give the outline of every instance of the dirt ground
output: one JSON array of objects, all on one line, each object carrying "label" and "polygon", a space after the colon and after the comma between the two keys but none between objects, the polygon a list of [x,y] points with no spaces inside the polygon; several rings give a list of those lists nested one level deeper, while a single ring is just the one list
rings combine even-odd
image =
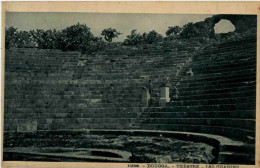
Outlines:
[{"label": "dirt ground", "polygon": [[213,154],[214,147],[211,146],[204,143],[195,143],[195,142],[179,140],[174,138],[159,136],[149,136],[119,135],[81,134],[53,134],[49,135],[45,134],[30,134],[15,133],[11,134],[5,134],[4,143],[4,147],[12,148],[19,147],[36,147],[41,148],[48,147],[75,148],[73,149],[82,148],[116,149],[131,152],[132,156],[129,158],[129,162],[143,162],[176,163],[211,163],[215,157]]}]

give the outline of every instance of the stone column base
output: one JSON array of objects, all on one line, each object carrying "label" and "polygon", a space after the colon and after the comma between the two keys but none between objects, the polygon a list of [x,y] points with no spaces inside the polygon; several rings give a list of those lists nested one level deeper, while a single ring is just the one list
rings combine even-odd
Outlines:
[{"label": "stone column base", "polygon": [[159,100],[160,106],[164,107],[168,101],[169,102],[170,102],[170,98],[160,98],[160,102]]}]

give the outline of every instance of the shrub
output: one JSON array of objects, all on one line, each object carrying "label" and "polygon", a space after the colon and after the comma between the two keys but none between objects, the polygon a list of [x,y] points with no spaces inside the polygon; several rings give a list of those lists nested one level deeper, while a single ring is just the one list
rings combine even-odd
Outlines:
[{"label": "shrub", "polygon": [[181,37],[188,38],[194,37],[198,36],[198,31],[196,27],[195,27],[193,23],[187,23],[189,24],[185,24],[183,27],[183,29],[181,33],[180,34]]},{"label": "shrub", "polygon": [[37,48],[46,49],[59,49],[61,48],[59,38],[61,38],[62,37],[60,32],[55,30],[49,30],[45,31],[40,29],[30,31],[30,34],[33,38],[34,43],[35,41],[35,45]]},{"label": "shrub", "polygon": [[123,43],[125,45],[136,45],[142,43],[143,39],[142,35],[141,34],[136,32],[138,30],[132,30],[130,35],[127,36],[127,40],[126,38]]},{"label": "shrub", "polygon": [[104,41],[102,41],[102,38],[96,37],[90,32],[90,28],[83,24],[78,24],[68,27],[60,31],[55,30],[42,30],[40,29],[28,31],[19,31],[12,27],[6,29],[6,36],[5,38],[6,48],[15,47],[21,48],[28,47],[33,47],[43,49],[59,49],[64,50],[79,51],[85,53],[91,53],[99,50],[104,47]]},{"label": "shrub", "polygon": [[17,31],[17,29],[13,27],[9,27],[8,30],[6,27],[5,32],[5,48],[8,48],[13,47],[20,48],[25,47],[23,48],[32,47],[36,47],[33,45],[35,45],[33,41],[32,37],[29,32],[23,31]]},{"label": "shrub", "polygon": [[64,50],[69,50],[76,51],[87,52],[89,49],[90,51],[90,45],[92,41],[96,41],[95,37],[93,35],[90,31],[90,28],[88,27],[84,24],[79,24],[79,23],[75,25],[73,25],[71,26],[66,28],[61,31],[62,35],[59,40],[61,43],[61,49]]},{"label": "shrub", "polygon": [[11,28],[6,29],[8,28],[5,28],[5,48],[7,48],[7,49],[14,45],[16,37],[15,38],[17,31],[17,29],[13,27],[9,27]]},{"label": "shrub", "polygon": [[101,35],[105,36],[105,40],[109,42],[113,42],[112,41],[113,38],[117,38],[120,34],[123,34],[119,32],[115,29],[109,28],[106,29],[104,29],[101,34]]},{"label": "shrub", "polygon": [[162,41],[163,37],[162,39],[162,35],[161,35],[154,30],[150,31],[148,34],[144,33],[143,36],[145,40],[145,42],[149,44],[156,43],[160,41]]},{"label": "shrub", "polygon": [[19,31],[18,33],[17,31],[16,46],[16,47],[21,48],[31,48],[35,47],[35,43],[32,36],[29,32],[25,31]]},{"label": "shrub", "polygon": [[97,51],[100,50],[105,47],[105,44],[101,37],[93,37],[95,38],[91,41],[90,42],[88,47],[87,50],[85,50],[86,53],[90,53],[92,54]]},{"label": "shrub", "polygon": [[91,33],[90,28],[85,25],[87,24],[81,24],[77,23],[79,24],[73,25],[62,30],[60,34],[59,32],[57,35],[56,41],[58,42],[59,48],[66,51],[66,50],[75,51],[79,51],[83,53],[91,53],[96,51],[104,47],[104,43],[102,40],[102,38],[96,37]]},{"label": "shrub", "polygon": [[180,36],[185,38],[198,37],[213,37],[214,35],[213,33],[212,35],[211,28],[207,26],[208,25],[203,23],[205,22],[198,22],[194,24],[193,23],[189,23],[183,26],[182,31],[180,34]]},{"label": "shrub", "polygon": [[175,35],[179,34],[181,31],[182,30],[181,27],[177,26],[172,27],[171,25],[170,28],[169,26],[167,32],[166,30],[166,35],[169,36],[174,34]]},{"label": "shrub", "polygon": [[130,35],[127,36],[127,40],[126,38],[123,43],[125,45],[134,45],[145,44],[149,44],[156,43],[163,40],[163,39],[162,35],[161,35],[155,31],[153,30],[148,33],[144,33],[141,35],[140,33],[136,33],[137,30],[132,30]]}]

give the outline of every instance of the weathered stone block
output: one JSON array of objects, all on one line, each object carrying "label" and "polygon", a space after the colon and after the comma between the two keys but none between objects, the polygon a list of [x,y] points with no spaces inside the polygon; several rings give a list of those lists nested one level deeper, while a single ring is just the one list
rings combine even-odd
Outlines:
[{"label": "weathered stone block", "polygon": [[25,119],[27,120],[18,120],[17,131],[18,132],[26,132],[24,133],[29,132],[36,132],[37,130],[37,120],[29,119]]}]

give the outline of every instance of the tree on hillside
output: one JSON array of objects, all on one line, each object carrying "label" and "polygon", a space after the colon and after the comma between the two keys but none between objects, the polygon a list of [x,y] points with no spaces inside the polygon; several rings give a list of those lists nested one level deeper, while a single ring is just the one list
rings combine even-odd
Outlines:
[{"label": "tree on hillside", "polygon": [[5,28],[5,48],[7,48],[7,49],[14,46],[15,41],[17,36],[16,33],[17,35],[17,29],[13,27],[8,27],[10,28]]},{"label": "tree on hillside", "polygon": [[126,38],[123,43],[125,45],[131,45],[146,44],[150,44],[155,43],[159,41],[162,41],[163,39],[162,35],[158,33],[154,30],[150,31],[149,33],[145,33],[141,34],[136,32],[138,30],[132,30],[130,35],[127,36],[127,40]]},{"label": "tree on hillside", "polygon": [[116,38],[121,34],[123,34],[119,32],[115,29],[109,28],[106,29],[104,29],[101,34],[102,35],[104,36],[106,41],[111,42],[112,42],[113,37],[114,38]]},{"label": "tree on hillside", "polygon": [[[73,25],[71,26],[66,28],[61,31],[62,35],[62,36],[57,40],[61,42],[61,46],[63,50],[68,50],[85,52],[89,52],[92,50],[91,46],[95,45],[92,43],[101,43],[99,44],[103,43],[99,41],[102,39],[96,37],[91,33],[90,28],[85,25],[87,24],[81,24],[77,23],[79,24]],[[100,48],[102,47],[101,45]]]},{"label": "tree on hillside", "polygon": [[181,31],[181,27],[177,26],[172,27],[171,25],[170,28],[169,26],[167,32],[166,30],[166,35],[169,36],[174,34],[175,35],[179,34]]},{"label": "tree on hillside", "polygon": [[105,44],[101,37],[95,37],[91,32],[89,27],[84,24],[79,24],[78,24],[68,27],[60,31],[55,30],[41,30],[43,29],[32,30],[28,32],[26,31],[17,31],[17,29],[12,27],[6,28],[6,33],[5,40],[6,48],[14,47],[19,48],[23,48],[32,47],[36,48],[45,49],[60,49],[66,51],[66,50],[75,51],[79,51],[83,53],[92,53],[103,48]]},{"label": "tree on hillside", "polygon": [[84,51],[90,42],[94,37],[92,33],[90,32],[90,28],[88,27],[84,24],[79,24],[73,25],[62,30],[62,39],[61,41],[63,50],[77,50]]},{"label": "tree on hillside", "polygon": [[30,33],[26,31],[18,31],[16,35],[16,40],[15,45],[16,43],[15,47],[22,48],[31,48],[35,47],[35,43]]},{"label": "tree on hillside", "polygon": [[148,34],[144,33],[143,36],[145,40],[146,43],[150,44],[155,43],[162,40],[163,39],[161,34],[158,33],[154,30],[150,31]]},{"label": "tree on hillside", "polygon": [[22,48],[26,48],[31,47],[29,48],[35,47],[35,42],[34,44],[33,39],[30,33],[26,31],[17,31],[17,28],[11,27],[5,29],[5,48],[7,48],[7,49],[11,47]]},{"label": "tree on hillside", "polygon": [[36,29],[38,30],[32,30],[31,29],[30,34],[33,38],[33,40],[36,44],[37,49],[38,48],[45,49],[59,49],[61,48],[60,43],[60,41],[59,41],[62,36],[60,31],[52,30],[47,30],[47,31],[40,29]]},{"label": "tree on hillside", "polygon": [[123,44],[126,45],[136,45],[142,43],[143,39],[143,37],[139,32],[138,34],[136,29],[134,29],[133,31],[132,29],[130,36],[129,34],[125,40],[124,40]]},{"label": "tree on hillside", "polygon": [[198,30],[194,24],[190,22],[190,23],[184,25],[183,28],[182,32],[180,33],[180,37],[181,36],[185,38],[195,37],[198,36],[199,33]]}]

